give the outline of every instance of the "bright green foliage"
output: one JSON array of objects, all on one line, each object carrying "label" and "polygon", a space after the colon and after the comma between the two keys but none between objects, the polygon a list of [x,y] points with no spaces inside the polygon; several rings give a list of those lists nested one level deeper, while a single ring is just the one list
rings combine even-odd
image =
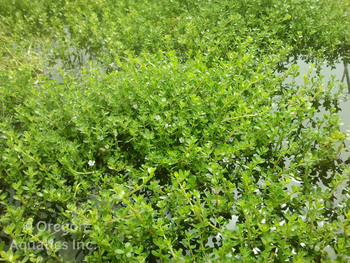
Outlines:
[{"label": "bright green foliage", "polygon": [[[108,71],[119,69],[114,60],[127,57],[129,52],[139,54],[143,51],[151,52],[176,50],[178,56],[185,59],[190,51],[194,56],[200,50],[210,62],[216,58],[225,57],[229,51],[237,48],[236,38],[246,38],[250,36],[264,54],[272,51],[277,40],[281,40],[303,54],[314,53],[332,60],[338,57],[339,52],[347,49],[349,38],[349,2],[345,0],[334,1],[326,0],[301,0],[275,1],[271,0],[235,1],[226,0],[222,1],[166,1],[160,5],[159,1],[125,0],[116,1],[108,0],[49,1],[37,0],[4,0],[0,7],[1,33],[0,38],[3,44],[0,50],[12,59],[39,53],[52,61],[58,57],[69,63],[72,55],[79,56],[69,48],[85,48],[99,60],[104,61]],[[13,43],[19,46],[20,57],[9,49],[13,48]]]},{"label": "bright green foliage", "polygon": [[[350,250],[348,225],[350,219],[348,198],[335,208],[335,194],[340,184],[348,181],[350,170],[347,165],[337,165],[346,137],[339,129],[340,119],[335,109],[330,107],[328,114],[315,118],[318,104],[336,105],[339,94],[332,91],[336,84],[334,80],[323,86],[323,77],[312,78],[304,74],[304,86],[284,85],[286,77],[300,78],[295,65],[276,76],[278,66],[296,52],[310,52],[315,59],[325,58],[334,59],[349,46],[349,7],[347,1],[267,1],[167,1],[161,4],[157,1],[5,1],[0,7],[2,34],[0,81],[0,158],[0,178],[4,185],[0,194],[0,229],[18,243],[38,242],[44,249],[9,249],[0,252],[1,259],[10,262],[67,262],[63,247],[50,247],[49,242],[79,241],[97,248],[83,250],[85,262],[213,262],[331,262],[323,248],[333,246],[339,262],[345,262]],[[85,48],[107,69],[107,74],[102,74],[99,64],[90,62],[77,79],[62,69],[63,83],[59,84],[44,74],[43,63],[50,59],[62,58],[67,64],[71,59],[69,51]],[[55,231],[39,231],[36,227],[39,221],[61,224],[90,225],[89,229],[69,230],[69,234]],[[319,186],[320,173],[329,172],[328,181],[321,182],[329,188],[324,191]],[[234,229],[227,227],[233,215],[237,220]],[[292,181],[299,181],[299,186],[289,186]],[[209,244],[212,239],[218,239],[214,246]]]}]

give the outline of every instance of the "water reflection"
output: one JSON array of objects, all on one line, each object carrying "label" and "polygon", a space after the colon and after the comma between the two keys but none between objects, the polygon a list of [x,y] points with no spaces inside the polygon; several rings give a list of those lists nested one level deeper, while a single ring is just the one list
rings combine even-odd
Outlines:
[{"label": "water reflection", "polygon": [[343,76],[341,82],[345,83],[344,82],[344,78],[346,78],[347,88],[348,86],[348,91],[350,94],[350,81],[348,69],[348,58],[344,58],[343,61],[344,67],[344,71]]},{"label": "water reflection", "polygon": [[[312,77],[321,74],[325,76],[324,81],[324,85],[327,85],[328,81],[332,81],[332,75],[337,79],[342,81],[334,90],[334,93],[338,92],[340,85],[345,84],[347,88],[340,97],[340,100],[331,102],[329,101],[314,101],[312,107],[316,107],[317,111],[314,117],[304,126],[300,127],[299,131],[308,127],[315,128],[316,118],[322,118],[322,114],[329,114],[330,110],[334,109],[342,119],[342,124],[340,127],[341,132],[346,132],[349,130],[350,120],[350,81],[348,69],[348,58],[344,57],[341,62],[330,65],[323,64],[318,66],[316,71],[311,74]],[[321,188],[323,192],[327,189],[332,189],[330,184],[332,180],[337,173],[342,174],[343,172],[340,168],[340,164],[350,164],[350,154],[349,150],[341,152],[339,158],[331,162],[320,164],[314,167],[315,172],[312,176],[310,182],[311,184]],[[342,222],[344,222],[344,217],[339,206],[342,201],[348,199],[348,196],[342,194],[343,189],[348,185],[348,179],[339,185],[333,196],[330,200],[332,204],[328,207],[325,207],[324,218],[329,218],[330,222],[338,219]],[[311,64],[301,59],[295,59],[299,68],[300,75],[307,74]],[[289,192],[291,192],[292,186],[301,187],[305,184],[297,180],[293,179],[290,183],[286,185]],[[335,260],[336,256],[333,246],[327,246],[324,250],[328,252],[328,255],[331,260]],[[300,78],[295,80],[295,86],[304,85],[302,77]],[[287,79],[285,83],[286,85],[290,85],[293,79]],[[291,159],[286,159],[284,165],[289,166]],[[344,141],[345,147],[349,147],[349,141]],[[340,234],[344,232],[341,228],[336,234]],[[323,225],[326,221],[319,221],[318,224]],[[291,64],[284,67],[288,68]],[[310,206],[307,204],[306,209]]]}]

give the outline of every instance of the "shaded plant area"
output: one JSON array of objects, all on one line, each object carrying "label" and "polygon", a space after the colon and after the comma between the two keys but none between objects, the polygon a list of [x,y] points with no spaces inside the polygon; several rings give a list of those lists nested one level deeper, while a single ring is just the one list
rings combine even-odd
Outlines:
[{"label": "shaded plant area", "polygon": [[119,69],[119,60],[127,58],[129,53],[137,55],[145,51],[153,53],[159,50],[168,52],[174,49],[184,62],[188,57],[194,58],[198,51],[207,56],[209,65],[216,59],[226,58],[228,52],[237,50],[237,39],[250,37],[262,52],[272,52],[273,42],[280,40],[293,48],[293,55],[302,53],[309,59],[315,60],[326,57],[329,62],[348,52],[349,33],[348,29],[349,19],[348,12],[349,4],[347,0],[335,1],[306,1],[296,0],[280,1],[264,0],[244,1],[187,1],[167,1],[161,5],[156,1],[125,0],[121,1],[102,0],[96,1],[46,1],[38,0],[32,1],[17,0],[5,1],[0,7],[1,34],[3,56],[7,58],[4,63],[12,65],[14,58],[18,63],[20,57],[31,55],[30,60],[43,56],[54,64],[57,59],[62,59],[66,67],[70,64],[71,56],[78,58],[77,50],[85,49],[93,57],[103,63],[108,72]]},{"label": "shaded plant area", "polygon": [[[297,53],[317,61],[327,59],[331,61],[347,54],[349,42],[349,1],[262,1],[171,1],[160,4],[156,1],[29,1],[17,0],[3,2],[0,6],[1,45],[0,90],[0,212],[0,259],[9,262],[298,262],[332,262],[324,249],[333,247],[337,262],[346,262],[350,249],[348,225],[350,220],[349,183],[350,165],[339,158],[345,147],[346,134],[340,132],[339,97],[344,88],[334,79],[325,84],[322,76],[312,77],[313,67],[303,76],[299,75],[297,66],[280,67]],[[80,50],[86,50],[94,60],[83,65],[78,79],[68,72]],[[56,63],[57,59],[63,60],[62,83],[54,81],[44,66]],[[43,222],[54,225],[85,225],[88,229],[39,229]],[[316,117],[322,104],[327,113]],[[304,84],[297,86],[293,80],[304,78]],[[77,242],[84,244],[84,248],[71,247]],[[293,78],[292,84],[285,85],[286,78]],[[234,227],[229,227],[233,217],[237,218]],[[340,190],[343,196],[341,201],[336,196]]]}]

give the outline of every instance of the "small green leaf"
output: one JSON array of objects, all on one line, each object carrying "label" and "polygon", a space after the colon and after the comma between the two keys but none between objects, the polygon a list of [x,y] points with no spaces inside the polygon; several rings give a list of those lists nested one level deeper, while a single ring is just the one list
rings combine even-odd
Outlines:
[{"label": "small green leaf", "polygon": [[0,254],[3,259],[7,259],[8,258],[6,252],[5,251],[1,251]]},{"label": "small green leaf", "polygon": [[320,248],[317,244],[315,247],[315,251],[317,252],[321,249]]},{"label": "small green leaf", "polygon": [[4,241],[0,243],[0,251],[2,251],[4,247],[5,243]]},{"label": "small green leaf", "polygon": [[124,254],[125,252],[125,251],[120,249],[116,249],[114,252],[117,254]]},{"label": "small green leaf", "polygon": [[164,236],[165,235],[164,230],[157,230],[156,234],[157,232],[157,235],[162,236]]}]

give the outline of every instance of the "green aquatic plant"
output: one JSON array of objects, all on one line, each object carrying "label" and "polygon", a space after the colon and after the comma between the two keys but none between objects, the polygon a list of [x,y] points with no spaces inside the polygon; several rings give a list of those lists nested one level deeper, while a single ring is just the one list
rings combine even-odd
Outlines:
[{"label": "green aquatic plant", "polygon": [[[2,38],[7,45],[0,47],[3,65],[0,69],[0,176],[2,184],[0,195],[0,240],[0,259],[9,262],[254,262],[331,262],[325,249],[334,248],[334,262],[346,262],[350,249],[348,225],[349,221],[349,166],[340,159],[347,135],[339,131],[341,121],[335,108],[343,88],[334,78],[325,86],[323,76],[311,77],[311,71],[301,77],[295,64],[276,76],[277,67],[297,51],[305,54],[310,47],[315,58],[332,58],[348,46],[348,2],[322,1],[236,1],[171,1],[160,5],[155,1],[101,1],[7,1],[0,7]],[[65,68],[59,70],[63,80],[59,84],[46,73],[50,62],[60,58],[67,63],[75,57],[71,53],[87,48],[96,61],[83,66],[78,79]],[[327,114],[316,116],[319,103],[330,105]],[[335,196],[340,188],[346,198],[339,202]],[[302,77],[305,84],[297,86],[294,81]],[[285,85],[286,78],[292,78],[292,84]],[[332,20],[344,22],[330,24]]]}]

